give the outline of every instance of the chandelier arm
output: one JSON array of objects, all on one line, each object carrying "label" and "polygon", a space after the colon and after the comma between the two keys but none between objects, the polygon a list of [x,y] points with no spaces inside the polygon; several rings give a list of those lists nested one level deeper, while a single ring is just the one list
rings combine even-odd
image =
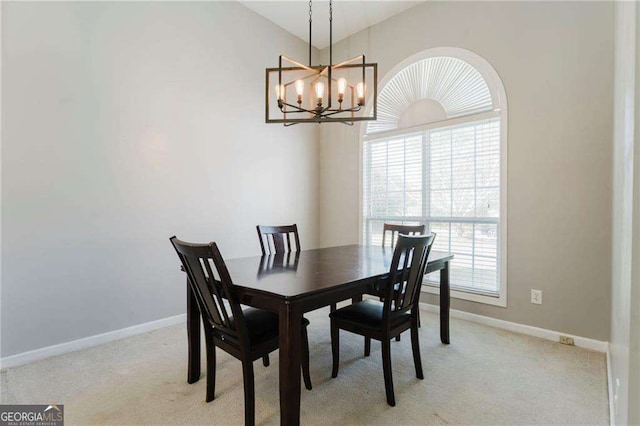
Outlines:
[{"label": "chandelier arm", "polygon": [[289,114],[303,113],[308,114],[314,114],[314,116],[316,112],[312,110],[296,110],[292,111],[283,111],[284,113]]},{"label": "chandelier arm", "polygon": [[330,110],[330,112],[322,115],[322,116],[326,117],[340,113],[351,112],[357,112],[361,110],[361,107],[355,107],[355,108],[336,110]]},{"label": "chandelier arm", "polygon": [[299,107],[299,106],[284,102],[282,102],[282,105],[285,105],[295,109],[294,111],[285,111],[288,113],[293,113],[304,112],[309,113],[316,114],[316,112],[315,110],[311,110]]},{"label": "chandelier arm", "polygon": [[[340,113],[351,112],[358,112],[362,109],[360,106],[346,109],[334,109],[326,108],[319,110],[312,110],[299,107],[299,106],[284,102],[283,101],[281,105],[290,107],[295,109],[292,111],[286,111],[286,113],[309,113],[314,115],[318,117],[325,117],[333,115]],[[282,108],[279,109],[284,112]]]}]

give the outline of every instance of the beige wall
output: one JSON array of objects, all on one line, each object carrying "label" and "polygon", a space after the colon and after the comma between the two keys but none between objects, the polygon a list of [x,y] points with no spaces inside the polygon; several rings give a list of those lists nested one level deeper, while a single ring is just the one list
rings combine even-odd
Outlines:
[{"label": "beige wall", "polygon": [[617,424],[640,424],[640,95],[637,90],[640,86],[640,7],[631,2],[617,2],[615,12],[616,33],[615,46],[613,193],[612,272],[612,324],[610,345],[614,403],[614,419]]},{"label": "beige wall", "polygon": [[630,345],[629,404],[628,424],[640,425],[640,8],[636,2],[636,51],[635,56],[636,60],[635,69],[635,120],[634,135],[635,139],[634,192],[634,220],[633,239],[634,243],[632,275],[631,307],[629,320],[630,324]]},{"label": "beige wall", "polygon": [[287,127],[264,124],[264,68],[277,65],[277,57],[283,50],[294,57],[306,57],[307,44],[237,3],[89,2],[36,3],[2,2],[2,257],[1,356],[5,356],[177,315],[185,311],[184,278],[168,239],[173,234],[190,241],[217,241],[224,257],[230,258],[260,253],[254,225],[298,223],[305,249],[318,245],[318,131],[314,126]]},{"label": "beige wall", "polygon": [[[569,2],[427,2],[359,33],[340,43],[334,51],[334,58],[341,60],[364,52],[371,61],[378,62],[380,79],[395,65],[411,55],[432,47],[451,46],[471,50],[491,63],[503,80],[509,104],[508,173],[508,308],[502,308],[454,299],[452,308],[605,341],[610,336],[611,248],[611,184],[613,52],[613,3]],[[359,167],[359,126],[322,126],[320,160],[320,244],[326,246],[357,242],[359,238]],[[530,304],[530,288],[543,289],[545,302],[540,306]],[[436,296],[427,299],[435,304]]]}]

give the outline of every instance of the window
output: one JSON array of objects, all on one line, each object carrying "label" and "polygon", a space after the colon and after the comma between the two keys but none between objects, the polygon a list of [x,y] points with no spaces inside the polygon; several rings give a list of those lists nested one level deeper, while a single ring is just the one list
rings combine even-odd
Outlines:
[{"label": "window", "polygon": [[[383,223],[424,224],[437,235],[433,250],[452,252],[455,256],[450,267],[452,296],[506,306],[505,258],[504,253],[506,208],[504,188],[506,115],[504,108],[497,108],[490,88],[485,79],[474,66],[458,58],[437,56],[428,57],[403,68],[387,82],[380,94],[379,111],[387,111],[382,120],[370,123],[363,138],[362,213],[362,241],[367,244],[381,245]],[[424,283],[438,282],[437,272],[435,277],[428,276]]]}]

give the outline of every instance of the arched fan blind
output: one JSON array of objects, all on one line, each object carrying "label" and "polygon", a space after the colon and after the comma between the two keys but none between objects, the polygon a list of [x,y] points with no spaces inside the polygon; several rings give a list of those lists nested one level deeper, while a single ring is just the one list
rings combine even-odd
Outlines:
[{"label": "arched fan blind", "polygon": [[[381,244],[383,223],[426,224],[429,230],[438,233],[433,250],[452,252],[455,256],[450,271],[452,288],[461,293],[480,298],[500,299],[498,305],[506,303],[503,247],[505,210],[502,183],[505,158],[503,152],[504,107],[497,105],[504,88],[492,88],[483,74],[471,63],[457,57],[440,55],[421,59],[403,68],[390,78],[381,90],[378,101],[378,121],[367,123],[363,149],[363,241],[368,244]],[[417,116],[419,124],[403,130],[403,115],[417,104],[426,100],[437,107],[437,118]],[[497,77],[489,81],[500,81]]]},{"label": "arched fan blind", "polygon": [[424,99],[431,99],[440,103],[446,113],[446,119],[494,110],[492,99],[487,83],[478,70],[465,61],[451,57],[432,57],[412,64],[396,74],[381,90],[378,101],[378,121],[368,123],[367,134],[398,129],[398,121],[406,109],[416,101]]}]

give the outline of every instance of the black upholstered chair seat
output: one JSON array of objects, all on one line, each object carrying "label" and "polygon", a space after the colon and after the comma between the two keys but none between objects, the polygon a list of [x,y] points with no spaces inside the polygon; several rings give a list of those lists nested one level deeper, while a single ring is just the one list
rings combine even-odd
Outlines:
[{"label": "black upholstered chair seat", "polygon": [[[350,305],[335,311],[330,314],[330,318],[334,319],[341,322],[350,322],[361,326],[365,326],[378,329],[382,326],[384,306],[383,302],[372,300],[363,300],[363,301]],[[398,315],[392,322],[391,326],[392,328],[405,322],[409,322],[411,317],[409,311]]]},{"label": "black upholstered chair seat", "polygon": [[[254,308],[247,308],[243,310],[244,318],[247,326],[249,338],[252,347],[259,345],[259,344],[278,337],[279,333],[279,318],[277,314],[265,310]],[[306,327],[310,324],[309,320],[303,317],[302,322],[302,327]],[[229,318],[231,324],[235,326],[233,320],[233,316]]]}]

